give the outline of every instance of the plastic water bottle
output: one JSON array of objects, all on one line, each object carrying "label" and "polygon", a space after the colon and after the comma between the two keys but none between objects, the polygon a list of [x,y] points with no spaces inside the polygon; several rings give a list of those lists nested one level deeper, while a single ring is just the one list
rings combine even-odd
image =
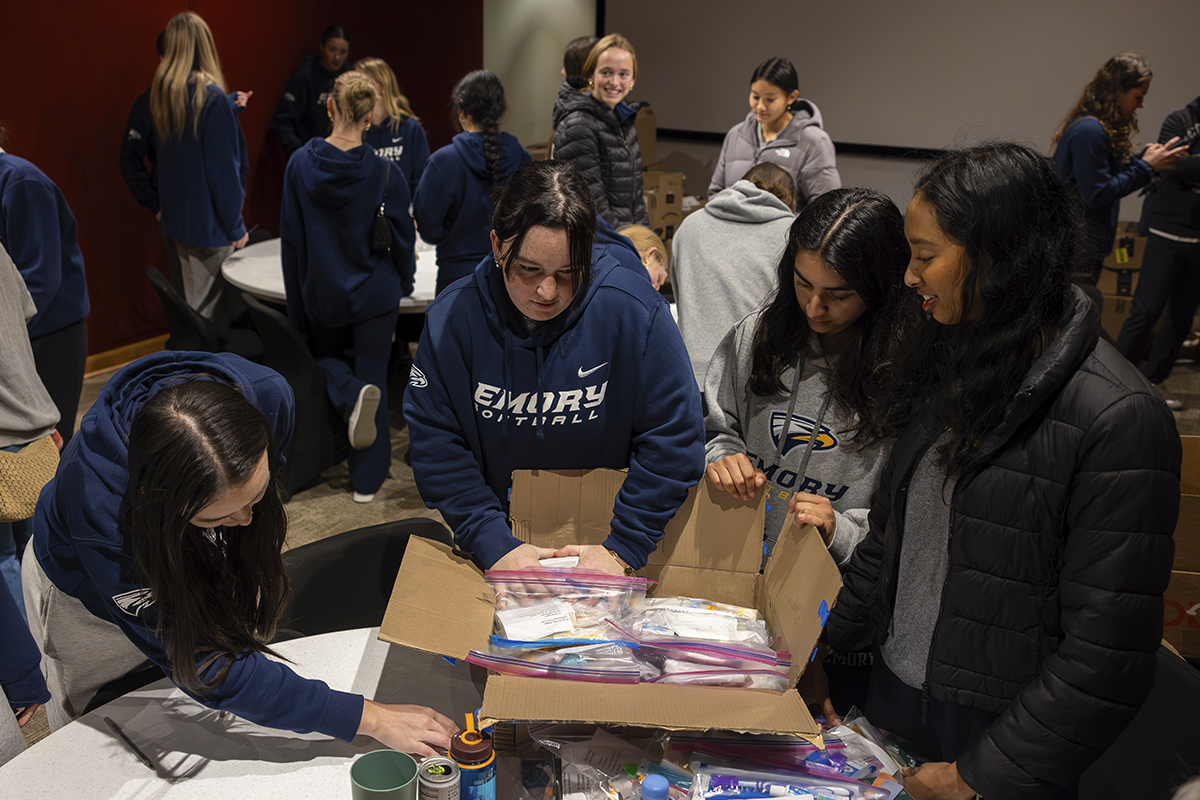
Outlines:
[{"label": "plastic water bottle", "polygon": [[652,774],[646,776],[641,783],[641,796],[642,800],[668,800],[669,785],[668,781],[664,776],[656,774]]}]

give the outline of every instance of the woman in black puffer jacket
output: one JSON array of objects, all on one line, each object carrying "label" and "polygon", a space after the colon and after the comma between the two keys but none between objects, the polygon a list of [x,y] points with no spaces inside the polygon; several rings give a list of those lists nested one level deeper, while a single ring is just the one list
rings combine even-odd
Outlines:
[{"label": "woman in black puffer jacket", "polygon": [[552,154],[554,159],[571,161],[584,177],[596,201],[598,213],[615,228],[633,224],[648,225],[648,216],[642,190],[642,160],[635,127],[637,108],[624,102],[637,76],[636,54],[631,43],[619,34],[610,34],[596,43],[588,57],[584,70],[589,82],[590,93],[560,93],[553,119],[555,130]]},{"label": "woman in black puffer jacket", "polygon": [[1173,418],[1142,376],[1099,336],[1099,310],[1067,279],[1080,256],[1078,203],[1045,158],[1020,145],[995,144],[943,154],[923,170],[904,221],[913,255],[904,282],[916,290],[894,336],[884,388],[862,422],[865,433],[897,437],[871,511],[868,536],[856,550],[825,634],[836,652],[874,644],[877,651],[866,712],[870,720],[925,749],[933,761],[906,773],[906,790],[915,798],[1075,798],[1081,773],[1107,749],[1137,712],[1153,684],[1179,499],[1180,441]]}]

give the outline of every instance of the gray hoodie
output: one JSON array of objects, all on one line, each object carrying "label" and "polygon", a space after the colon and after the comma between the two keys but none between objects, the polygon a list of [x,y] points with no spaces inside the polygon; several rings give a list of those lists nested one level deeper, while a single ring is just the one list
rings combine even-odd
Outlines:
[{"label": "gray hoodie", "polygon": [[740,181],[711,198],[705,207],[683,221],[672,240],[672,283],[677,304],[679,327],[690,356],[697,383],[702,387],[709,361],[720,340],[738,321],[761,306],[776,288],[776,267],[785,247],[788,230],[795,216],[784,203],[772,194],[746,181]]},{"label": "gray hoodie", "polygon": [[[768,504],[764,531],[768,555],[786,520],[790,494],[800,491],[830,498],[835,515],[835,534],[828,550],[839,566],[846,564],[867,531],[869,506],[890,450],[890,443],[860,449],[843,432],[851,421],[843,417],[835,403],[826,403],[828,361],[815,335],[810,337],[811,344],[798,383],[794,367],[781,375],[784,386],[796,386],[790,425],[785,425],[791,394],[760,397],[747,391],[753,338],[760,314],[755,313],[742,320],[728,333],[715,352],[704,385],[706,436],[706,464],[740,452],[767,475]],[[803,475],[799,474],[812,430],[819,425],[819,433]]]},{"label": "gray hoodie", "polygon": [[794,106],[792,121],[773,140],[760,146],[758,142],[759,124],[752,111],[745,120],[731,129],[725,138],[708,192],[710,197],[741,179],[754,166],[763,162],[774,163],[789,172],[796,182],[797,208],[802,208],[818,195],[842,185],[836,166],[835,150],[831,139],[824,130],[820,110],[810,101],[801,98]]}]

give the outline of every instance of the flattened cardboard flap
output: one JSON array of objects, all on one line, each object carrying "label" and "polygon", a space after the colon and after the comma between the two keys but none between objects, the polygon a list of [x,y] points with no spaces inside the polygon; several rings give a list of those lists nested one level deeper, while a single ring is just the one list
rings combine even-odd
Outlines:
[{"label": "flattened cardboard flap", "polygon": [[1181,494],[1200,495],[1200,436],[1185,435],[1180,437],[1182,445],[1181,483]]},{"label": "flattened cardboard flap", "polygon": [[544,547],[559,548],[574,544],[601,544],[609,536],[615,498],[625,478],[625,470],[600,469],[578,470],[514,470],[510,505],[510,515],[513,534],[523,541]]},{"label": "flattened cardboard flap", "polygon": [[494,594],[484,581],[482,573],[471,561],[456,555],[446,545],[416,536],[410,538],[380,630],[379,638],[385,641],[440,655],[463,659],[471,649],[485,649],[493,626]]},{"label": "flattened cardboard flap", "polygon": [[792,654],[793,663],[789,674],[793,684],[805,669],[825,622],[825,617],[833,606],[842,585],[841,576],[818,531],[811,524],[797,529],[790,515],[768,561],[763,578],[765,595],[761,610],[771,631],[780,636]]}]

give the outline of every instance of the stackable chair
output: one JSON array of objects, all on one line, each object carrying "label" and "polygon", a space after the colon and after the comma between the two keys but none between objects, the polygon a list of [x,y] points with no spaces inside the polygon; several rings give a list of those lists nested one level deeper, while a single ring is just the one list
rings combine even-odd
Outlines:
[{"label": "stackable chair", "polygon": [[318,476],[321,472],[345,459],[350,450],[345,423],[327,397],[325,373],[313,357],[304,338],[285,315],[261,302],[248,293],[242,293],[242,299],[261,338],[263,350],[262,363],[280,373],[291,386],[295,402],[295,417],[292,439],[284,453],[286,462],[284,484],[289,497]]},{"label": "stackable chair", "polygon": [[252,331],[241,329],[221,329],[190,307],[165,276],[155,268],[151,267],[146,270],[147,278],[157,292],[167,315],[170,334],[166,345],[168,350],[182,350],[218,353],[230,352],[256,362],[262,361],[262,343],[258,335]]},{"label": "stackable chair", "polygon": [[436,520],[425,518],[410,518],[345,532],[289,550],[284,557],[291,585],[289,601],[277,629],[276,641],[337,631],[378,626],[382,621],[409,538],[417,536],[452,545],[451,532]]}]

